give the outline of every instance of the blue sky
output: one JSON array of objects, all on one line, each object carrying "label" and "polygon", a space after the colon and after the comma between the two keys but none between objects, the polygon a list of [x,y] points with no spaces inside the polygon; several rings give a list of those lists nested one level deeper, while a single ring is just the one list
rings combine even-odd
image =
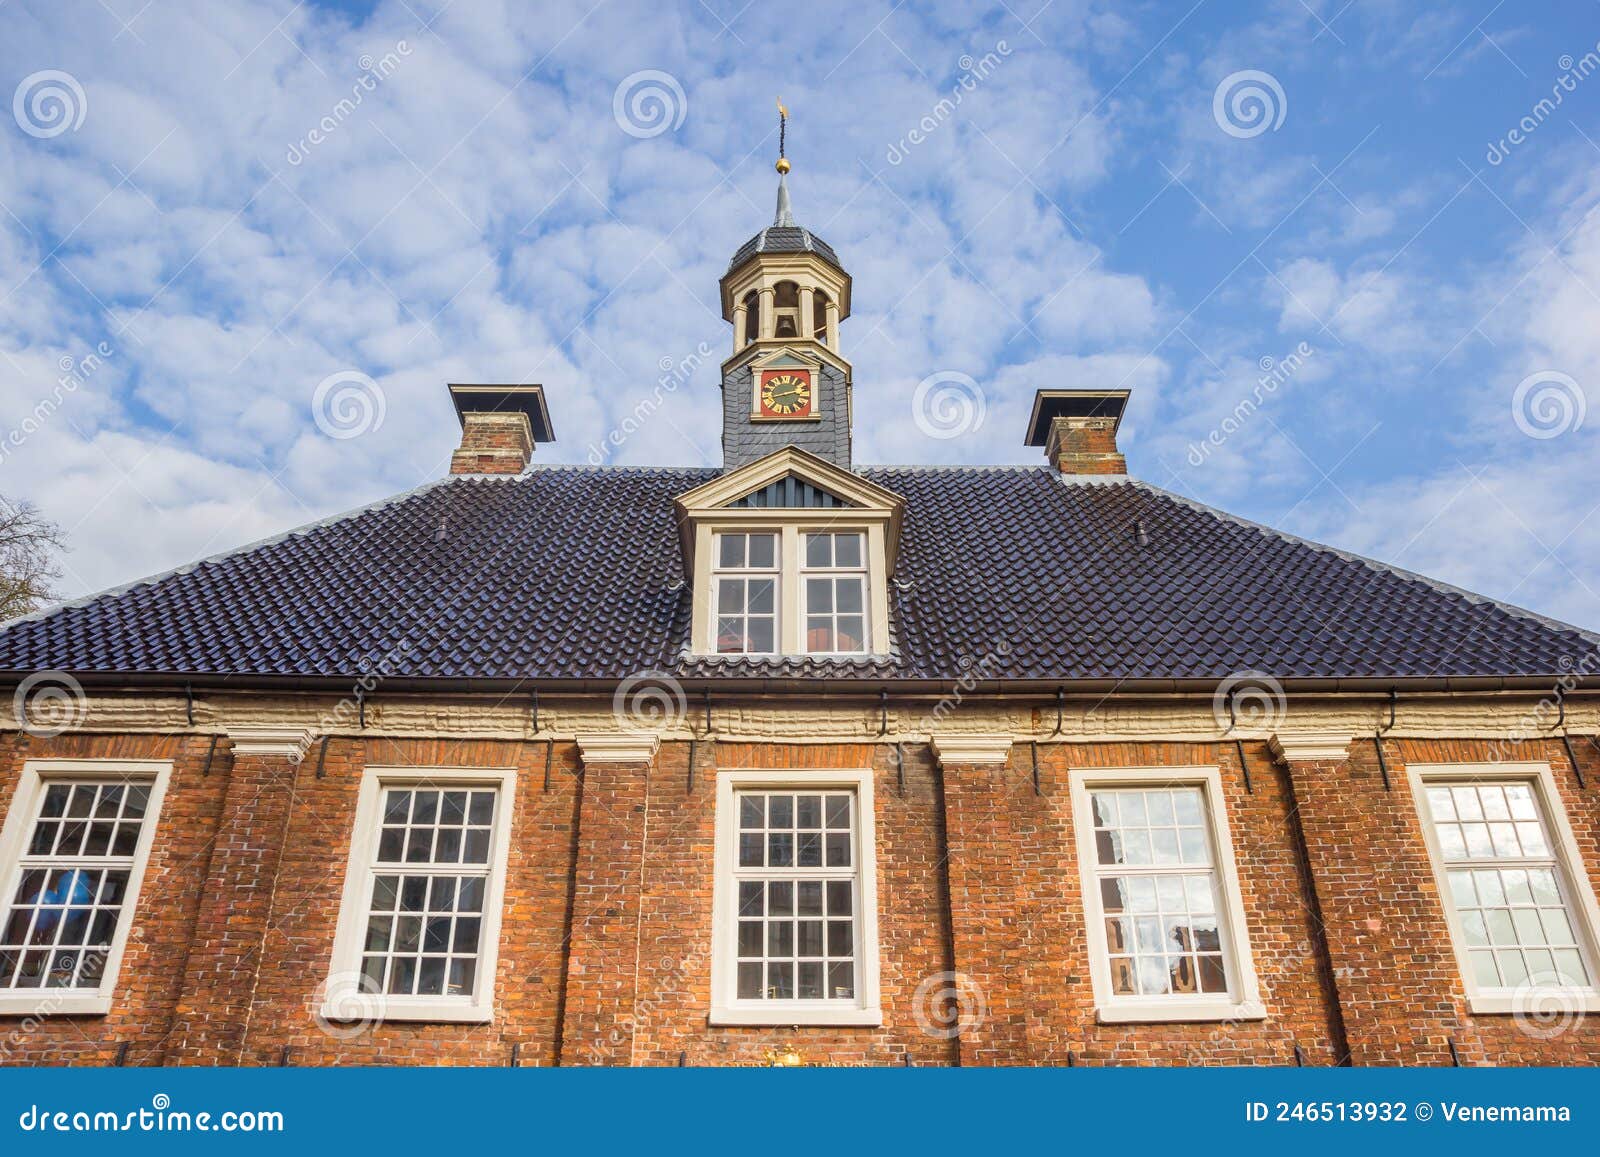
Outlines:
[{"label": "blue sky", "polygon": [[[622,463],[716,463],[716,366],[730,340],[715,294],[727,257],[772,215],[777,95],[789,104],[794,213],[837,248],[856,285],[840,344],[854,364],[859,462],[1039,462],[1021,436],[1036,387],[1132,387],[1124,444],[1134,474],[1209,504],[1585,625],[1600,628],[1600,215],[1600,5],[1291,0],[1264,4],[939,3],[447,3],[413,0],[353,5],[11,1],[0,7],[0,81],[14,114],[0,123],[0,493],[35,502],[69,533],[63,594],[76,595],[172,567],[441,477],[457,437],[446,381],[543,382],[559,437],[537,460],[580,463],[654,391],[663,365],[715,351],[613,455]],[[915,417],[918,382],[936,374],[970,377],[975,401],[957,437],[932,437]],[[319,383],[369,376],[380,399],[353,437],[333,437]]]}]

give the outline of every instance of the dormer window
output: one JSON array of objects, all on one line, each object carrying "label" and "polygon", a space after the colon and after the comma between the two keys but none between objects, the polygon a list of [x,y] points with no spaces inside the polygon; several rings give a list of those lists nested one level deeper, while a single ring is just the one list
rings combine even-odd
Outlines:
[{"label": "dormer window", "polygon": [[886,654],[890,643],[888,582],[898,544],[903,501],[893,493],[794,447],[787,447],[680,496],[678,508],[687,568],[693,589],[692,653],[709,656],[842,656]]}]

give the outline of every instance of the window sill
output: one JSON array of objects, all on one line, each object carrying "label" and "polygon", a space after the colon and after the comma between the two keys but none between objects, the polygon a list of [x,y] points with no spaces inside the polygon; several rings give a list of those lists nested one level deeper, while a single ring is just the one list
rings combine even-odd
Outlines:
[{"label": "window sill", "polygon": [[0,996],[0,1016],[106,1015],[112,1009],[112,996],[108,994],[60,989],[11,990]]},{"label": "window sill", "polygon": [[1106,1024],[1208,1022],[1250,1021],[1266,1019],[1266,1010],[1258,1001],[1234,1002],[1223,1000],[1184,1002],[1145,1000],[1102,1004],[1097,1009],[1097,1021]]},{"label": "window sill", "polygon": [[324,1003],[321,1012],[323,1018],[336,1023],[369,1021],[373,1023],[402,1022],[470,1024],[487,1024],[493,1021],[493,1008],[461,1003],[418,1001],[404,1003],[385,1001],[381,995],[373,994],[358,999],[372,1002],[373,1015],[350,1017],[351,1006],[349,1001],[332,1001]]},{"label": "window sill", "polygon": [[1539,1012],[1600,1013],[1600,992],[1593,990],[1552,988],[1545,990],[1534,989],[1520,994],[1471,995],[1467,999],[1469,1013],[1477,1015],[1532,1015]]},{"label": "window sill", "polygon": [[801,1005],[778,1005],[774,1007],[713,1006],[708,1020],[711,1026],[861,1026],[876,1027],[882,1024],[882,1013],[880,1008],[836,1007],[809,1007]]}]

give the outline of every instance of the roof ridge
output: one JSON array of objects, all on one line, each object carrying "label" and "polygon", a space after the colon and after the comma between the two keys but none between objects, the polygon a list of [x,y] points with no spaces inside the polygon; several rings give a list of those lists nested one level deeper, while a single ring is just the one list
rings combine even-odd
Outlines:
[{"label": "roof ridge", "polygon": [[1139,479],[1128,477],[1123,479],[1136,487],[1159,495],[1226,522],[1271,535],[1288,542],[1333,555],[1406,580],[1417,582],[1439,592],[1458,596],[1473,604],[1492,606],[1512,616],[1534,622],[1549,629],[1573,633],[1600,647],[1600,634],[1515,604],[1450,584],[1387,562],[1301,536],[1230,513]]},{"label": "roof ridge", "polygon": [[188,573],[204,565],[256,550],[391,505],[432,489],[468,478],[489,477],[479,476],[447,475],[412,488],[384,497],[367,504],[332,515],[159,572],[55,604],[0,622],[0,635],[19,624],[41,620],[59,612],[77,608],[105,599],[115,598],[140,587],[154,585],[169,578]]}]

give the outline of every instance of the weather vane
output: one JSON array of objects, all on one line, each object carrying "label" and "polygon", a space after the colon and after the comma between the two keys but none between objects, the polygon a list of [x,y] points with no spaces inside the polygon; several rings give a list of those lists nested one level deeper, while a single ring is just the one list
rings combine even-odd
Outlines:
[{"label": "weather vane", "polygon": [[775,165],[776,170],[781,174],[786,174],[791,167],[785,156],[786,140],[786,127],[788,111],[784,105],[780,96],[777,101],[777,105],[780,117],[780,140],[779,157]]}]

